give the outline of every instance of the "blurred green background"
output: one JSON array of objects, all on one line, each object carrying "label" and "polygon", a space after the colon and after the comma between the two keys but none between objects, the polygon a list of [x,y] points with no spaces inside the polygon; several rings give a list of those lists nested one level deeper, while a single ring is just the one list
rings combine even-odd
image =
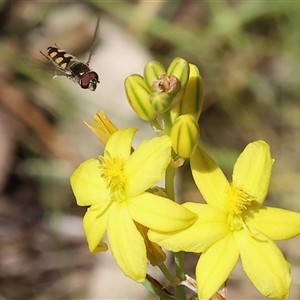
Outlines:
[{"label": "blurred green background", "polygon": [[[142,74],[143,66],[150,60],[158,60],[166,66],[178,55],[199,67],[204,83],[204,105],[200,120],[202,144],[222,167],[229,178],[235,160],[247,143],[261,138],[270,144],[275,162],[269,196],[265,204],[300,211],[299,193],[300,189],[300,109],[299,105],[300,87],[300,1],[84,1],[80,2],[60,1],[43,2],[35,1],[1,1],[0,6],[0,240],[0,295],[6,299],[154,299],[139,293],[135,286],[130,294],[117,295],[115,288],[122,286],[96,258],[88,253],[81,227],[81,218],[86,209],[77,207],[69,185],[69,177],[78,164],[87,158],[101,154],[102,147],[83,124],[83,120],[90,122],[94,113],[103,109],[118,127],[137,126],[148,136],[151,132],[149,126],[132,113],[127,103],[123,86],[124,79],[132,73]],[[52,79],[46,67],[38,68],[36,60],[45,61],[39,52],[56,43],[63,49],[85,61],[92,43],[96,20],[100,14],[99,45],[90,64],[99,74],[101,82],[95,92],[86,91],[65,78]],[[292,266],[293,281],[290,299],[300,299],[300,237],[279,244]],[[229,279],[229,299],[262,299],[238,266]],[[198,201],[200,196],[192,181],[187,162],[178,179],[179,195],[182,199]],[[107,294],[100,295],[106,284],[95,275],[96,263],[106,272],[104,276],[110,284]],[[196,257],[191,255],[187,272],[192,276]],[[130,290],[126,282],[122,289]],[[95,283],[90,291],[93,279]]]}]

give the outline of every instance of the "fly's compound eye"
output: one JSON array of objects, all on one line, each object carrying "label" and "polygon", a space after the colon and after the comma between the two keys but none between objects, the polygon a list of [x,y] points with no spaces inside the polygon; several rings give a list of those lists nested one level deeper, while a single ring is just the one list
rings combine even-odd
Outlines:
[{"label": "fly's compound eye", "polygon": [[80,85],[83,89],[87,89],[87,88],[92,91],[95,91],[97,86],[97,83],[100,83],[99,80],[98,74],[96,72],[92,71],[87,73],[82,76],[80,81]]}]

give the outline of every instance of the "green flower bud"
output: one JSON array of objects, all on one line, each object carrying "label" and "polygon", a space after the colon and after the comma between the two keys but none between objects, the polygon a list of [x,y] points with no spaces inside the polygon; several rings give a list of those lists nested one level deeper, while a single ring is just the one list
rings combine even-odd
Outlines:
[{"label": "green flower bud", "polygon": [[154,110],[157,114],[159,114],[163,113],[169,109],[171,104],[172,104],[172,96],[166,93],[156,92],[152,92],[149,97],[150,102]]},{"label": "green flower bud", "polygon": [[152,61],[147,64],[144,69],[144,79],[150,88],[152,88],[153,83],[163,75],[167,73],[167,72],[163,65],[160,63],[156,61]]},{"label": "green flower bud", "polygon": [[171,84],[170,83],[171,88],[173,85],[173,88],[169,90],[169,93],[172,94],[172,102],[169,108],[169,110],[173,109],[182,99],[189,76],[189,66],[188,62],[181,58],[177,57],[172,61],[167,70],[167,75]]},{"label": "green flower bud", "polygon": [[165,69],[159,62],[155,61],[149,62],[144,69],[144,77],[135,74],[128,77],[125,81],[125,89],[128,100],[131,106],[138,116],[144,120],[149,121],[155,118],[157,114],[161,114],[174,108],[181,100],[185,90],[189,74],[189,65],[183,58],[175,58],[171,63],[167,71]]},{"label": "green flower bud", "polygon": [[187,158],[191,156],[194,152],[197,146],[200,136],[200,132],[198,124],[194,117],[190,114],[185,114],[187,115],[182,115],[178,117],[171,128],[170,137],[172,141],[172,145],[173,149],[180,157]]},{"label": "green flower bud", "polygon": [[150,95],[150,101],[156,113],[163,113],[175,107],[181,99],[184,92],[184,86],[187,82],[189,71],[189,67],[188,63],[184,60],[180,58],[175,58],[171,63],[168,69],[167,73],[162,73],[166,71],[161,64],[157,62],[152,62],[146,65],[145,70],[145,76],[147,76],[147,81],[145,77],[145,79],[149,86],[151,83],[151,88],[152,92]]},{"label": "green flower bud", "polygon": [[190,114],[194,115],[195,121],[199,119],[202,107],[203,101],[203,85],[202,78],[196,65],[190,64],[189,79],[186,86],[184,94],[180,102],[171,112],[171,116],[173,123],[179,115]]},{"label": "green flower bud", "polygon": [[156,115],[154,110],[149,100],[150,89],[142,76],[134,74],[126,78],[125,83],[125,87],[126,95],[130,105],[138,116],[145,121],[149,121],[153,119]]},{"label": "green flower bud", "polygon": [[183,59],[179,57],[177,57],[172,61],[167,70],[168,77],[169,76],[175,76],[180,82],[182,88],[184,88],[188,81],[189,77],[189,63]]},{"label": "green flower bud", "polygon": [[181,87],[180,81],[173,75],[169,77],[167,74],[163,74],[157,79],[153,81],[152,87],[152,91],[153,91],[150,95],[150,102],[155,110],[158,114],[163,113],[175,107],[180,99],[178,92]]},{"label": "green flower bud", "polygon": [[149,99],[156,113],[160,114],[176,106],[177,102],[177,97],[174,101],[174,96],[176,92],[180,89],[181,85],[180,81],[173,75],[169,76],[165,68],[158,62],[154,61],[149,63],[145,66],[144,73],[145,80],[150,88],[152,92]]}]

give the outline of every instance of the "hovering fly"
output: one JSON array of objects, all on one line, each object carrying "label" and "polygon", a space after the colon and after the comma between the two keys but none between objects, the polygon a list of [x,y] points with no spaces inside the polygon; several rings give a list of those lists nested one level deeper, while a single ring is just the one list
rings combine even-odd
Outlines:
[{"label": "hovering fly", "polygon": [[89,65],[93,52],[97,43],[96,40],[98,31],[99,23],[100,18],[98,18],[96,28],[94,34],[93,40],[93,44],[90,51],[88,59],[86,63],[81,62],[74,56],[59,48],[56,44],[47,48],[47,55],[40,51],[40,53],[50,61],[54,65],[57,72],[53,78],[60,76],[64,76],[73,81],[77,83],[84,89],[88,89],[92,91],[95,91],[97,87],[97,83],[100,83],[98,75],[95,71],[92,71]]}]

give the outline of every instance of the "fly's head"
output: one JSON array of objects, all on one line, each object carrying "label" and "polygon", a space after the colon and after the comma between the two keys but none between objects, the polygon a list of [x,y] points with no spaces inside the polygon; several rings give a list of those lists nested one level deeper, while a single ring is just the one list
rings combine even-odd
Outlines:
[{"label": "fly's head", "polygon": [[81,76],[79,84],[80,84],[81,88],[86,89],[88,89],[92,91],[95,91],[97,87],[97,83],[100,83],[99,78],[97,73],[93,71],[89,71]]}]

